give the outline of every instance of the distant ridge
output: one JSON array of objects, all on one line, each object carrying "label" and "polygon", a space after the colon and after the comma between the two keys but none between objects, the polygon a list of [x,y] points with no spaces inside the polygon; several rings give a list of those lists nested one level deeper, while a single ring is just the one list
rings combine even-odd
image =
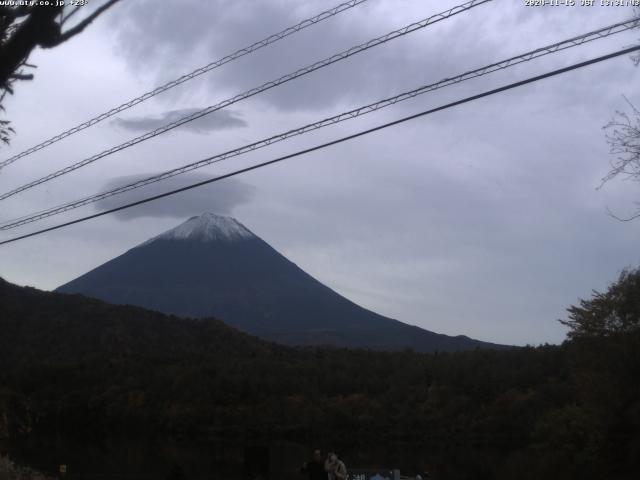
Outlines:
[{"label": "distant ridge", "polygon": [[116,304],[130,304],[178,316],[195,318],[216,317],[230,325],[264,339],[290,345],[324,345],[381,350],[412,349],[423,352],[468,350],[478,348],[504,348],[499,345],[478,341],[465,336],[450,336],[438,334],[385,317],[360,307],[314,279],[271,247],[234,218],[205,212],[141,244],[57,289],[61,293],[78,293]]}]

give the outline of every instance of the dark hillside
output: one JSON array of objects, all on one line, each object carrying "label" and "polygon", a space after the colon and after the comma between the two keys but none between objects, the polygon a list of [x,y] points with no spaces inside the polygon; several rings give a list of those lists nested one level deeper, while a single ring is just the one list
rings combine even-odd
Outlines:
[{"label": "dark hillside", "polygon": [[[69,432],[83,437],[149,434],[245,441],[291,440],[308,444],[388,445],[425,445],[439,457],[441,471],[456,466],[455,478],[561,478],[628,478],[633,478],[640,445],[637,383],[629,382],[638,370],[637,331],[600,338],[576,339],[562,346],[431,354],[318,348],[295,349],[267,343],[236,331],[215,320],[185,320],[129,306],[114,306],[80,296],[44,292],[0,282],[0,435],[35,432]],[[451,460],[468,451],[494,452],[468,461]]]}]

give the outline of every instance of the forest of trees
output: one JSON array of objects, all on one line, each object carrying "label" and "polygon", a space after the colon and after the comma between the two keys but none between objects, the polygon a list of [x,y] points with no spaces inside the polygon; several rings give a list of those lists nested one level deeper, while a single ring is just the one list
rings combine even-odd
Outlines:
[{"label": "forest of trees", "polygon": [[114,306],[82,297],[49,293],[0,282],[0,433],[11,435],[58,431],[92,437],[162,433],[168,435],[243,441],[287,439],[311,444],[332,442],[336,444],[384,442],[428,445],[443,452],[471,449],[499,452],[500,461],[472,466],[473,478],[508,478],[517,472],[519,478],[560,478],[634,478],[640,462],[640,271],[625,272],[609,290],[568,309],[569,339],[561,346],[548,345],[497,351],[483,350],[451,354],[388,353],[324,348],[296,349],[266,343],[234,330],[215,320],[183,320],[132,307]]}]

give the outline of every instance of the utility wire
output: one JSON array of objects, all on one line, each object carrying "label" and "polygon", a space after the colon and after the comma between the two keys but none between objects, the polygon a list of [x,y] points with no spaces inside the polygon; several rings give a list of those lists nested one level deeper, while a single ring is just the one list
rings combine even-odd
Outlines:
[{"label": "utility wire", "polygon": [[103,192],[7,221],[0,225],[0,230],[8,230],[86,205],[188,172],[212,164],[300,135],[331,125],[364,115],[432,91],[478,77],[569,48],[637,27],[640,23],[640,17],[618,23],[575,37],[540,48],[452,77],[402,93],[398,95],[339,114],[262,140],[173,169]]},{"label": "utility wire", "polygon": [[139,96],[86,121],[70,129],[56,135],[5,160],[0,163],[0,170],[18,160],[96,124],[110,117],[128,109],[194,78],[254,52],[262,48],[279,41],[310,26],[314,25],[352,8],[369,0],[350,0],[294,25],[208,64]]},{"label": "utility wire", "polygon": [[475,7],[493,1],[491,0],[472,0],[464,4],[451,8],[444,12],[429,17],[356,46],[276,79],[265,83],[214,105],[193,113],[135,138],[33,181],[15,189],[0,195],[0,200],[6,199],[24,191],[76,170],[112,154],[167,132],[175,128],[248,98],[285,83],[367,50],[421,29],[440,21],[444,20]]},{"label": "utility wire", "polygon": [[241,174],[335,145],[424,116],[483,98],[571,71],[577,69],[640,50],[640,45],[638,45],[552,71],[516,82],[453,102],[368,129],[299,151],[248,167],[236,170],[232,172],[187,186],[130,203],[101,212],[6,240],[0,242],[0,246],[62,228],[153,201]]}]

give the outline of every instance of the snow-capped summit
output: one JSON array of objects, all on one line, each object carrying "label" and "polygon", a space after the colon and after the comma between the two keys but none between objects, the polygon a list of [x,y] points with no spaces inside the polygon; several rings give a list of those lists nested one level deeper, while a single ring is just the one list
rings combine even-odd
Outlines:
[{"label": "snow-capped summit", "polygon": [[212,213],[203,213],[202,215],[192,217],[180,225],[157,236],[144,243],[147,244],[159,239],[172,240],[188,240],[211,241],[221,240],[226,241],[233,241],[255,237],[256,236],[233,217],[219,215]]}]

